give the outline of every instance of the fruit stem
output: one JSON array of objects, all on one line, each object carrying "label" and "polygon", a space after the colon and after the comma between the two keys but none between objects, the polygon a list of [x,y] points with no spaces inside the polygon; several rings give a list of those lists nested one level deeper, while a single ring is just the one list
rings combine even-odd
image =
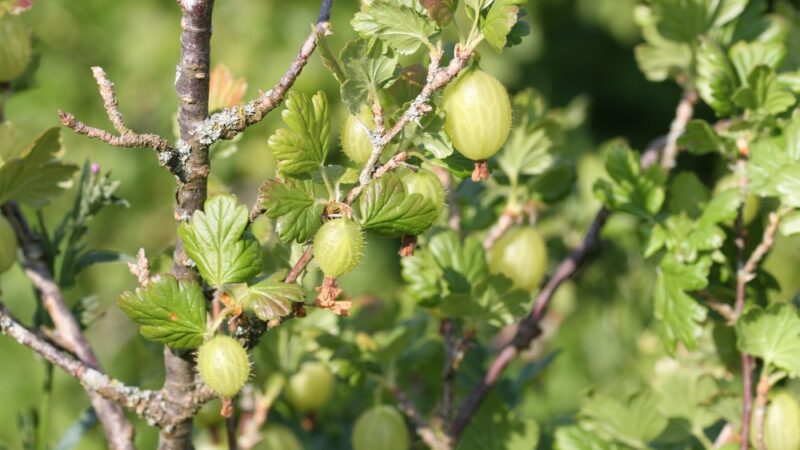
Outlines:
[{"label": "fruit stem", "polygon": [[488,164],[487,160],[479,160],[474,162],[474,169],[471,176],[472,181],[477,182],[484,180],[488,180],[490,177],[490,173]]}]

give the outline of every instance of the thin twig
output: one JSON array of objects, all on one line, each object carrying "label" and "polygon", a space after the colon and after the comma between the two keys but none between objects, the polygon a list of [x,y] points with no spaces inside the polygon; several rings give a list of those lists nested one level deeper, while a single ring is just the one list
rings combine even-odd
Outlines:
[{"label": "thin twig", "polygon": [[[452,441],[457,442],[461,434],[469,423],[485,397],[511,362],[517,357],[521,350],[528,347],[534,339],[543,333],[538,323],[544,315],[554,295],[563,282],[572,277],[600,241],[600,232],[611,214],[607,208],[601,208],[596,215],[581,244],[570,253],[558,266],[535,299],[532,312],[517,323],[514,337],[502,347],[482,378],[460,405],[449,431]],[[659,159],[653,156],[662,149],[655,144],[650,146],[640,159],[643,165],[653,164]]]},{"label": "thin twig", "polygon": [[769,213],[769,222],[763,233],[762,241],[751,254],[739,275],[744,278],[745,282],[751,281],[755,275],[756,268],[773,246],[775,242],[775,236],[780,223],[780,215],[776,212]]},{"label": "thin twig", "polygon": [[516,212],[506,208],[501,215],[498,220],[489,230],[482,244],[484,249],[488,251],[494,246],[495,242],[499,239],[516,223],[521,219],[520,215]]},{"label": "thin twig", "polygon": [[242,105],[237,105],[214,114],[198,125],[195,131],[201,141],[209,145],[221,139],[232,139],[250,126],[259,123],[269,113],[282,103],[287,93],[299,76],[318,45],[317,37],[331,34],[330,19],[332,0],[322,0],[320,12],[313,29],[305,41],[300,51],[284,74],[276,85],[256,98]]},{"label": "thin twig", "polygon": [[[24,272],[38,292],[43,306],[53,321],[58,335],[73,349],[80,360],[87,366],[100,371],[100,364],[90,345],[84,336],[77,320],[64,300],[60,287],[55,280],[45,260],[46,254],[29,227],[17,205],[10,203],[3,206],[3,212],[12,225],[23,250],[25,259]],[[120,407],[97,394],[89,391],[91,401],[107,435],[111,449],[133,449],[133,427],[125,417]]]},{"label": "thin twig", "polygon": [[411,421],[414,424],[417,435],[433,450],[449,450],[453,447],[448,438],[444,434],[433,429],[418,410],[414,404],[402,390],[398,386],[393,386],[390,390],[397,402],[400,409]]},{"label": "thin twig", "polygon": [[676,158],[679,150],[678,144],[678,140],[685,130],[686,126],[694,114],[694,106],[698,100],[698,94],[692,90],[687,90],[683,92],[682,98],[677,107],[675,117],[671,125],[669,133],[667,136],[664,150],[661,156],[661,165],[667,169],[672,169],[675,165]]},{"label": "thin twig", "polygon": [[166,139],[154,134],[141,134],[131,131],[124,123],[117,98],[114,89],[114,84],[110,81],[102,67],[94,66],[91,70],[97,83],[99,92],[103,100],[104,108],[109,119],[120,135],[116,136],[104,130],[89,126],[76,119],[74,115],[58,110],[61,123],[75,132],[91,138],[102,140],[110,145],[126,148],[151,148],[157,152],[159,163],[175,175],[182,179],[183,173],[181,166],[183,156],[169,144]]},{"label": "thin twig", "polygon": [[769,372],[763,369],[756,390],[755,407],[754,416],[756,432],[755,441],[757,450],[767,450],[764,441],[764,435],[766,411],[770,387]]},{"label": "thin twig", "polygon": [[0,332],[8,336],[42,356],[47,361],[57,366],[81,383],[88,392],[95,393],[132,411],[152,424],[160,424],[164,418],[164,411],[160,406],[163,400],[161,393],[157,391],[144,390],[126,385],[118,380],[112,378],[79,360],[73,356],[57,348],[17,321],[9,312],[4,305],[0,304]]}]

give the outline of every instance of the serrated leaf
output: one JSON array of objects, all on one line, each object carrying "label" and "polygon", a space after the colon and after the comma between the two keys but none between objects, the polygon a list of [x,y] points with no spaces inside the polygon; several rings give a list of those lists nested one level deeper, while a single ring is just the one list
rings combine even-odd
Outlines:
[{"label": "serrated leaf", "polygon": [[555,434],[555,444],[554,448],[557,450],[620,450],[624,448],[616,444],[604,441],[593,433],[585,430],[576,425],[557,428]]},{"label": "serrated leaf", "polygon": [[197,265],[199,271],[204,280],[214,287],[230,283],[245,282],[260,273],[259,255],[260,249],[258,242],[253,238],[244,234],[248,224],[248,211],[244,205],[237,205],[237,197],[230,195],[217,195],[207,200],[204,206],[204,211],[196,211],[190,222],[182,223],[178,231],[187,253]]},{"label": "serrated leaf", "polygon": [[800,234],[800,211],[795,211],[788,214],[783,217],[780,222],[780,232],[785,236],[791,236],[795,235]]},{"label": "serrated leaf", "polygon": [[649,391],[645,391],[624,400],[608,394],[595,393],[586,399],[581,406],[580,414],[591,427],[619,442],[638,448],[645,448],[647,443],[655,439],[667,426],[667,419],[658,411],[658,398]]},{"label": "serrated leaf", "polygon": [[292,312],[292,302],[302,303],[304,299],[304,290],[299,284],[287,284],[282,281],[286,273],[276,273],[252,286],[243,286],[236,294],[236,300],[245,308],[253,311],[258,318],[264,321],[268,321],[286,316]]},{"label": "serrated leaf", "polygon": [[429,44],[429,38],[437,32],[436,26],[426,17],[421,15],[413,9],[399,5],[395,2],[384,0],[377,0],[357,13],[351,22],[353,28],[362,38],[367,39],[377,37],[396,50],[399,54],[412,54],[423,44]]},{"label": "serrated leaf", "polygon": [[654,381],[653,387],[659,398],[659,408],[662,413],[671,418],[683,418],[696,428],[704,429],[711,425],[718,419],[718,415],[711,411],[709,407],[720,394],[720,390],[713,378],[708,375],[682,370],[673,370],[659,375]]},{"label": "serrated leaf", "polygon": [[774,71],[767,66],[761,65],[755,68],[748,77],[748,85],[737,90],[733,97],[733,101],[739,106],[759,115],[774,115],[782,113],[795,104],[796,99],[793,93],[779,82]]},{"label": "serrated leaf", "polygon": [[526,0],[495,0],[481,23],[481,29],[486,41],[493,50],[500,52],[507,44],[507,37],[513,28],[517,23],[521,9],[519,5],[525,4]]},{"label": "serrated leaf", "polygon": [[407,257],[401,258],[400,262],[402,267],[402,276],[407,284],[407,291],[415,301],[422,303],[427,306],[432,306],[440,301],[441,293],[441,281],[443,278],[444,272],[437,263],[430,251],[423,250],[421,251],[415,251],[414,255]]},{"label": "serrated leaf", "polygon": [[453,231],[446,231],[437,234],[430,240],[429,248],[435,260],[444,273],[444,279],[447,284],[450,293],[460,293],[464,294],[473,293],[485,283],[488,277],[488,268],[483,248],[478,240],[472,237],[467,238],[462,242],[458,234]]},{"label": "serrated leaf", "polygon": [[766,364],[775,366],[787,372],[793,377],[800,376],[800,318],[794,305],[778,302],[765,310],[760,308],[753,309],[740,318],[736,324],[737,344],[739,350],[763,359]]},{"label": "serrated leaf", "polygon": [[318,52],[324,66],[331,72],[334,77],[340,84],[345,82],[346,77],[336,58],[330,48],[327,37],[315,30],[315,34],[318,47]]},{"label": "serrated leaf", "polygon": [[663,40],[657,43],[650,42],[643,44],[637,45],[634,50],[635,58],[640,69],[649,81],[663,81],[669,78],[674,78],[683,73],[687,70],[691,63],[692,56],[691,49],[688,45]]},{"label": "serrated leaf", "polygon": [[405,235],[419,235],[431,226],[438,216],[435,205],[418,193],[409,195],[406,191],[403,183],[396,174],[389,173],[376,180],[371,181],[358,201],[358,209],[360,214],[362,226],[368,230],[383,235],[393,237]]},{"label": "serrated leaf", "polygon": [[444,130],[444,119],[436,114],[427,114],[421,121],[423,126],[421,130],[415,134],[414,143],[421,146],[432,153],[436,159],[441,159],[446,158],[454,153],[454,149],[450,140]]},{"label": "serrated leaf", "polygon": [[738,86],[738,81],[734,68],[725,52],[714,42],[704,38],[696,51],[697,71],[696,87],[699,95],[707,104],[713,108],[718,116],[727,116],[735,112],[736,107],[731,98]]},{"label": "serrated leaf", "polygon": [[313,182],[309,180],[288,180],[284,182],[275,179],[264,182],[259,190],[259,198],[267,216],[276,220],[276,230],[280,238],[286,242],[296,241],[301,244],[311,238],[321,224],[321,216],[324,208],[323,204],[317,201]]},{"label": "serrated leaf", "polygon": [[667,39],[678,42],[690,43],[695,40],[712,25],[709,15],[707,0],[655,0],[653,4],[653,10],[657,20],[658,31]]},{"label": "serrated leaf", "polygon": [[121,295],[117,303],[126,315],[141,325],[140,333],[147,339],[163,343],[175,349],[192,349],[202,344],[206,328],[206,303],[201,287],[195,282],[180,282],[170,275],[160,275],[143,288],[137,288],[135,292],[126,292]]},{"label": "serrated leaf", "polygon": [[369,41],[358,39],[349,42],[343,49],[340,55],[342,63],[342,69],[345,79],[341,86],[342,97],[353,115],[357,115],[362,109],[370,95],[376,96],[378,91],[391,85],[395,78],[395,73],[399,57],[390,48],[386,48],[376,39]]},{"label": "serrated leaf", "polygon": [[546,172],[556,161],[551,152],[554,143],[547,130],[544,126],[530,128],[518,126],[512,132],[502,151],[497,155],[497,161],[501,169],[514,183],[520,175],[536,175]]},{"label": "serrated leaf", "polygon": [[42,134],[26,149],[22,151],[21,156],[9,159],[0,169],[0,204],[13,200],[26,203],[33,207],[38,208],[49,203],[70,185],[73,174],[78,169],[77,165],[56,159],[56,155],[61,148],[58,128],[51,128]]},{"label": "serrated leaf", "polygon": [[785,45],[778,43],[752,42],[753,43],[739,42],[732,46],[729,51],[730,59],[741,84],[748,84],[750,75],[757,66],[766,66],[771,69],[776,70],[785,56]]},{"label": "serrated leaf", "polygon": [[701,322],[706,318],[707,310],[696,302],[687,292],[702,289],[708,284],[707,277],[711,262],[706,257],[692,264],[683,264],[671,255],[667,255],[662,261],[658,270],[654,298],[654,314],[657,320],[661,321],[661,330],[662,340],[669,352],[674,352],[678,342],[682,343],[691,350],[697,347],[698,339],[702,332]]},{"label": "serrated leaf", "polygon": [[287,128],[278,129],[269,139],[268,144],[277,162],[277,168],[279,172],[292,176],[306,175],[317,170],[324,162],[328,153],[329,133],[328,102],[324,92],[319,92],[309,99],[307,95],[291,90],[286,101],[286,108],[281,115]]},{"label": "serrated leaf", "polygon": [[689,122],[684,133],[679,139],[678,144],[684,147],[693,154],[704,154],[714,152],[726,156],[731,154],[735,148],[734,144],[729,138],[720,136],[709,123],[703,120],[696,119]]},{"label": "serrated leaf", "polygon": [[655,165],[643,170],[638,158],[632,150],[621,145],[616,145],[610,152],[606,162],[606,168],[612,181],[604,180],[599,180],[595,183],[594,190],[596,194],[606,205],[615,210],[629,213],[642,218],[648,218],[654,215],[660,210],[665,198],[664,185],[666,174],[660,166]]}]

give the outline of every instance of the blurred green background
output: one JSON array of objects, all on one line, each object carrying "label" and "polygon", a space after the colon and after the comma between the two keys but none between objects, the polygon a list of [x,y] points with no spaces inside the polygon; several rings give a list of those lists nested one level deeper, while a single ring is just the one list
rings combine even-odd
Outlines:
[{"label": "blurred green background", "polygon": [[[577,243],[595,208],[588,187],[602,170],[598,147],[607,139],[623,135],[638,149],[668,130],[680,92],[676,85],[648,83],[635,65],[632,48],[640,40],[631,15],[635,0],[534,0],[527,5],[531,33],[522,44],[499,56],[483,48],[481,65],[502,80],[512,92],[533,86],[556,106],[563,106],[579,95],[589,100],[587,122],[568,150],[582,156],[576,194],[557,217],[544,217],[540,226],[553,250],[551,264],[568,248]],[[87,124],[110,129],[89,66],[102,65],[115,84],[127,125],[135,130],[172,136],[176,102],[172,83],[179,50],[179,12],[174,0],[39,0],[24,17],[32,28],[41,57],[34,87],[14,95],[6,106],[7,118],[30,137],[58,122],[57,109],[72,112]],[[636,247],[630,222],[614,220],[605,233],[617,235],[616,244],[575,283],[568,283],[559,295],[551,320],[563,322],[558,334],[535,351],[540,356],[558,348],[562,352],[543,375],[537,378],[522,403],[546,427],[575,411],[581,390],[641,366],[640,354],[656,345],[640,332],[649,324],[651,275]],[[99,247],[132,254],[142,246],[151,257],[168,251],[175,237],[172,212],[174,179],[158,166],[152,151],[138,149],[122,150],[63,131],[66,158],[80,163],[90,159],[122,182],[118,194],[131,202],[128,210],[110,206],[96,220],[89,239]],[[318,3],[310,0],[216,0],[211,64],[222,63],[249,82],[247,98],[273,85],[296,54],[318,12]],[[134,325],[113,304],[119,294],[137,284],[123,263],[91,267],[65,295],[72,302],[93,294],[106,313],[87,333],[107,371],[126,382],[157,388],[163,379],[159,346],[141,340]],[[0,447],[19,449],[31,408],[40,407],[44,366],[39,358],[7,338],[0,338]],[[274,164],[265,143],[281,117],[276,112],[245,134],[234,157],[213,160],[212,191],[224,186],[251,204],[261,181],[274,175]],[[400,278],[394,243],[386,241],[371,248],[367,261],[344,282],[352,293],[386,296],[400,288]],[[82,388],[56,370],[54,394],[50,405],[52,445],[89,405]],[[34,296],[19,267],[0,277],[4,299],[16,316],[29,321],[34,311]],[[307,92],[325,90],[330,98],[338,97],[338,85],[314,55],[294,88]],[[359,4],[356,0],[334,1],[332,47],[337,50],[354,35],[348,23]],[[799,260],[797,241],[780,244],[769,263],[772,268],[793,267]],[[154,448],[155,431],[140,423],[136,430],[140,448]],[[711,174],[716,168],[704,159],[684,157],[680,164]],[[69,206],[72,192],[67,193],[45,216],[54,223]],[[776,272],[789,298],[800,284],[787,270]],[[103,449],[98,429],[86,435],[77,448]],[[298,432],[309,448],[328,448],[318,434]],[[342,122],[344,107],[335,106],[334,129]]]}]

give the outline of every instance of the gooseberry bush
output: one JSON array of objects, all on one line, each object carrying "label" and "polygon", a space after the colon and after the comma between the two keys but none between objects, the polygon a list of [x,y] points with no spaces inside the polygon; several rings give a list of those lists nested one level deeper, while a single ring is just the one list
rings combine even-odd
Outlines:
[{"label": "gooseberry bush", "polygon": [[[87,236],[95,216],[132,206],[116,195],[119,183],[88,161],[81,169],[63,156],[59,128],[50,128],[27,145],[9,120],[0,124],[0,272],[20,267],[37,294],[38,312],[29,324],[15,317],[13,298],[2,296],[0,331],[76,379],[86,391],[109,448],[133,449],[150,427],[158,429],[158,449],[504,449],[667,449],[672,448],[800,450],[800,321],[796,299],[763,264],[774,250],[800,231],[800,10],[787,0],[654,0],[596,4],[630,13],[642,37],[633,54],[644,78],[679,86],[673,121],[640,152],[621,138],[596,146],[587,143],[584,121],[590,112],[581,97],[561,108],[551,107],[533,85],[510,93],[483,58],[504,58],[508,48],[523,43],[530,30],[523,0],[363,0],[341,34],[352,37],[340,46],[331,37],[338,4],[325,0],[300,52],[274,87],[245,102],[246,83],[223,65],[210,68],[213,0],[181,0],[181,52],[174,83],[179,103],[174,137],[138,133],[125,124],[111,79],[101,67],[91,68],[113,132],[88,125],[69,112],[57,112],[64,129],[117,147],[150,149],[175,180],[175,248],[165,255],[139,253],[134,257],[93,247]],[[163,348],[164,385],[154,390],[127,384],[103,369],[83,331],[99,322],[96,300],[71,304],[63,293],[80,282],[78,275],[93,264],[126,261],[133,278],[115,304],[137,327],[142,338]],[[31,87],[37,54],[24,20],[30,1],[0,0],[0,84],[4,97]],[[242,192],[213,178],[217,159],[234,158],[243,132],[279,109],[282,124],[271,126],[259,145],[275,159],[275,174],[265,173],[259,192]],[[319,58],[339,91],[297,89],[294,84],[311,58]],[[32,421],[27,448],[49,449],[56,441],[46,421]],[[353,272],[364,279],[400,278],[403,288],[359,294]],[[82,421],[57,441],[59,448],[70,448],[94,423]],[[559,340],[559,332],[582,314],[580,339]],[[63,196],[72,195],[64,218],[51,224]],[[598,291],[626,301],[605,304]],[[393,264],[380,264],[389,247]]]}]

